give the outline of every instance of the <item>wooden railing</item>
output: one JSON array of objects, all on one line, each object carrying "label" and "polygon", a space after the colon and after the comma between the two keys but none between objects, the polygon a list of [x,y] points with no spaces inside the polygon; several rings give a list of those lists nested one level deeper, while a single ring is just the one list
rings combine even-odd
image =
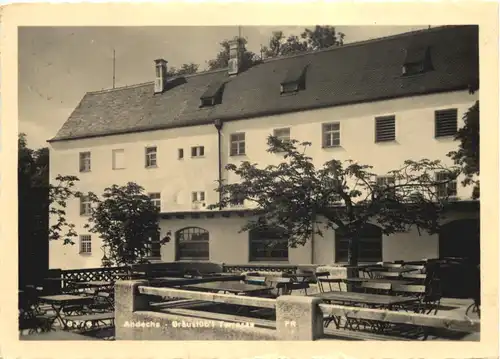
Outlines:
[{"label": "wooden railing", "polygon": [[104,267],[100,268],[89,268],[81,269],[61,270],[61,278],[65,281],[81,282],[84,281],[110,281],[118,279],[117,274],[122,274],[127,273],[127,267]]},{"label": "wooden railing", "polygon": [[251,272],[280,272],[294,274],[299,267],[298,265],[276,264],[253,264],[234,264],[232,265],[228,264],[224,264],[223,267],[224,272],[234,273]]}]

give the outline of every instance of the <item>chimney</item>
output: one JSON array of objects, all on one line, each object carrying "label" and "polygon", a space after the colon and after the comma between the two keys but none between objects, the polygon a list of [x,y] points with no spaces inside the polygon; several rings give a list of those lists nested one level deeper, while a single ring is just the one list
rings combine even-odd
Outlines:
[{"label": "chimney", "polygon": [[159,59],[155,60],[155,71],[156,77],[155,75],[154,89],[154,93],[161,93],[165,90],[167,81],[167,61],[163,59]]},{"label": "chimney", "polygon": [[242,69],[242,55],[245,50],[244,45],[238,37],[236,39],[229,41],[229,49],[228,72],[229,75],[235,75],[239,73]]}]

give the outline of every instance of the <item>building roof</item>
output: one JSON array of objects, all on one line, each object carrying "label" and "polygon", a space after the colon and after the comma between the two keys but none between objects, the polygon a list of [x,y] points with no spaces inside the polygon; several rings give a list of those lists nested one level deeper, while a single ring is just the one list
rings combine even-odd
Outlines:
[{"label": "building roof", "polygon": [[[445,26],[350,44],[339,47],[288,57],[266,60],[230,78],[225,69],[170,79],[166,91],[155,95],[153,82],[109,90],[87,93],[54,138],[49,141],[55,141],[214,123],[215,118],[227,121],[333,106],[466,89],[479,81],[478,26]],[[402,67],[412,49],[429,48],[432,65],[431,71],[412,76],[402,76]],[[280,89],[281,84],[291,72],[305,67],[305,88],[293,94],[281,94]],[[205,94],[214,92],[214,84],[224,84],[222,98],[215,106],[201,107],[201,97]]]}]

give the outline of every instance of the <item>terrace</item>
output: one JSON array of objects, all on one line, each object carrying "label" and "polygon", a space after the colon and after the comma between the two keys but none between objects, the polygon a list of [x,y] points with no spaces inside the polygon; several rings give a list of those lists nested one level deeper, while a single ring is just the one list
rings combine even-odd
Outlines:
[{"label": "terrace", "polygon": [[238,268],[209,263],[197,264],[162,263],[123,268],[104,268],[76,271],[59,271],[58,276],[47,277],[42,286],[25,288],[20,294],[20,339],[33,340],[96,340],[100,339],[123,340],[186,340],[203,338],[215,340],[479,340],[480,320],[480,304],[478,292],[471,295],[471,299],[443,298],[440,293],[440,280],[435,261],[422,264],[408,263],[381,263],[375,266],[357,268],[296,266],[245,266]]}]

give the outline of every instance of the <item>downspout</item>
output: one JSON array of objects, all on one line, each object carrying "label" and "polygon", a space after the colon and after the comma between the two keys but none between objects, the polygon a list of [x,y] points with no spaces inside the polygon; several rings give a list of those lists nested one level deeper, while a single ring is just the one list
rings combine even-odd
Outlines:
[{"label": "downspout", "polygon": [[315,246],[314,248],[315,232],[315,223],[316,217],[315,213],[313,213],[312,218],[312,225],[311,244],[311,264],[314,264],[314,254]]},{"label": "downspout", "polygon": [[[222,136],[221,131],[223,124],[223,123],[220,119],[216,119],[214,122],[214,126],[216,127],[218,136],[218,177],[219,189],[220,190],[222,182],[222,155],[221,138]],[[221,201],[222,203],[222,193],[219,191],[219,210],[223,209],[222,208]]]}]

